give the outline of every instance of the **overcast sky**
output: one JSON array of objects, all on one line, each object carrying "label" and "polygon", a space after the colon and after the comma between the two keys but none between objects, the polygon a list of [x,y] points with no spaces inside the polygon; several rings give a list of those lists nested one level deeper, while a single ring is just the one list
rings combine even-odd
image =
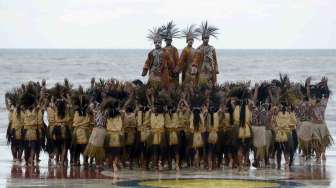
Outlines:
[{"label": "overcast sky", "polygon": [[[146,39],[148,29],[165,23],[171,20],[175,21],[178,26],[183,29],[189,24],[199,24],[206,19],[211,24],[220,28],[220,34],[217,39],[211,39],[211,43],[217,48],[241,48],[245,49],[272,48],[336,48],[336,0],[207,0],[193,0],[189,1],[181,0],[169,0],[165,1],[153,0],[0,0],[0,48],[152,48],[152,43]],[[173,44],[179,48],[185,47],[185,39],[176,39]]]}]

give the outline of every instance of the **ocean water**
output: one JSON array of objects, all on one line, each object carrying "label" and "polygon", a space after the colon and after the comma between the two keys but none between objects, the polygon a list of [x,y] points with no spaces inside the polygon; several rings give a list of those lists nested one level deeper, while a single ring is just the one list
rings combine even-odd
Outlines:
[{"label": "ocean water", "polygon": [[[0,49],[0,146],[6,145],[5,132],[8,123],[7,114],[5,109],[4,96],[5,92],[28,80],[41,81],[44,77],[47,81],[47,86],[52,86],[57,82],[62,82],[66,76],[76,87],[80,84],[88,87],[91,77],[102,78],[115,78],[123,80],[129,80],[140,79],[144,81],[147,79],[141,77],[142,67],[146,59],[149,50],[102,50],[98,49],[82,50],[44,49],[34,49],[30,50],[22,49]],[[217,50],[220,73],[218,77],[219,82],[243,80],[250,80],[253,82],[278,78],[279,73],[287,73],[292,81],[304,81],[308,76],[312,76],[313,81],[319,81],[323,75],[329,77],[329,86],[334,94],[336,91],[336,50]],[[328,105],[326,115],[327,123],[335,139],[336,137],[336,105],[336,99],[332,95]],[[336,156],[336,147],[332,147],[328,153]]]}]

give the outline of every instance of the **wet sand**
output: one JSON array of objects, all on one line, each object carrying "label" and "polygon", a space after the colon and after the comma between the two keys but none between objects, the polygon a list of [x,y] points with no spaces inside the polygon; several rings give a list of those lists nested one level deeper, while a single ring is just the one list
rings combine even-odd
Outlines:
[{"label": "wet sand", "polygon": [[[330,154],[325,165],[317,165],[313,162],[309,165],[296,157],[295,165],[289,170],[282,169],[278,170],[270,168],[256,169],[251,167],[249,170],[241,170],[225,168],[213,171],[190,169],[183,169],[179,172],[165,170],[161,172],[151,171],[143,171],[140,169],[129,170],[125,169],[115,172],[108,168],[104,168],[100,173],[95,168],[73,167],[66,168],[58,166],[47,167],[47,154],[41,154],[41,161],[37,167],[26,167],[24,163],[13,162],[10,155],[10,150],[8,146],[0,146],[0,151],[2,156],[0,159],[0,187],[94,187],[156,187],[158,186],[167,187],[167,183],[171,187],[192,187],[194,188],[207,186],[207,188],[216,187],[265,187],[335,187],[336,183],[335,179],[336,173],[336,156]],[[170,182],[164,182],[169,178]]]}]

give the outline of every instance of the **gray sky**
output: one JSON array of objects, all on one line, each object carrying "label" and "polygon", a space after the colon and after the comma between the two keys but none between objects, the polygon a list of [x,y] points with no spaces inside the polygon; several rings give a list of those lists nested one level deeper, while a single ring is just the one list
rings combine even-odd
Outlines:
[{"label": "gray sky", "polygon": [[[189,1],[181,0],[170,0],[166,1],[152,0],[0,0],[0,48],[152,48],[152,43],[145,38],[149,28],[161,25],[171,20],[175,21],[178,26],[183,29],[189,24],[199,24],[204,20],[208,20],[210,24],[220,27],[220,34],[217,39],[211,39],[211,43],[217,48],[318,48],[336,48],[336,0],[207,0],[193,0]],[[185,47],[185,39],[176,39],[173,44],[179,48]]]}]

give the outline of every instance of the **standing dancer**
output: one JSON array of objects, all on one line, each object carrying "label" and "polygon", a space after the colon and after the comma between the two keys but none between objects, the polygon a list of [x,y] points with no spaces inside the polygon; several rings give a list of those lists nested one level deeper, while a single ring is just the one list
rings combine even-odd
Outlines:
[{"label": "standing dancer", "polygon": [[151,151],[153,159],[153,162],[157,170],[162,170],[162,163],[164,150],[166,147],[165,133],[164,126],[165,121],[164,120],[164,106],[165,102],[163,94],[162,95],[161,93],[156,96],[153,108],[152,109],[150,123],[151,128],[150,143]]},{"label": "standing dancer", "polygon": [[54,139],[54,143],[56,146],[56,161],[58,165],[62,165],[66,166],[68,161],[67,158],[68,151],[70,147],[71,136],[69,124],[70,120],[70,114],[67,102],[62,98],[56,99],[56,100],[55,104],[56,108],[55,127],[53,129],[53,133],[52,134]]},{"label": "standing dancer", "polygon": [[139,156],[140,161],[140,165],[142,169],[148,169],[149,167],[149,152],[148,141],[148,137],[150,133],[150,124],[151,114],[149,106],[149,100],[146,91],[147,86],[145,85],[141,85],[136,91],[137,111],[136,109],[137,129],[137,134],[138,132],[137,139],[137,149],[137,153]]},{"label": "standing dancer", "polygon": [[161,44],[162,46],[162,34],[163,36],[162,28],[155,28],[152,30],[150,30],[150,34],[146,37],[154,42],[155,48],[148,53],[148,55],[147,59],[143,68],[142,76],[146,76],[148,72],[149,76],[148,81],[149,86],[155,90],[162,87],[164,88],[168,88],[170,83],[169,72],[169,55],[166,49],[162,49]]},{"label": "standing dancer", "polygon": [[264,161],[266,166],[266,158],[267,152],[268,152],[266,147],[267,137],[266,129],[267,119],[267,113],[268,107],[266,103],[265,105],[265,102],[268,96],[267,88],[267,84],[263,83],[261,85],[257,84],[255,85],[254,90],[253,100],[252,121],[253,145],[254,153],[254,160],[252,164],[254,167],[258,168],[262,166],[262,161]]},{"label": "standing dancer", "polygon": [[216,52],[214,47],[210,45],[209,44],[210,35],[216,38],[217,34],[218,28],[217,28],[213,26],[209,26],[207,21],[202,23],[200,27],[196,29],[196,32],[200,34],[202,38],[203,43],[197,49],[194,57],[192,66],[193,66],[192,70],[192,74],[196,75],[196,81],[197,85],[206,85],[211,87],[215,85],[217,81],[217,74],[219,73],[218,68]]},{"label": "standing dancer", "polygon": [[[84,152],[84,156],[88,157],[91,159],[95,159],[96,165],[96,170],[99,171],[101,170],[103,161],[105,159],[105,155],[104,144],[106,133],[107,113],[107,109],[106,109],[108,105],[109,99],[99,99],[101,97],[97,97],[98,101],[96,101],[98,104],[92,108],[94,116],[94,120],[95,124]],[[102,101],[100,105],[98,102]]]},{"label": "standing dancer", "polygon": [[123,121],[123,127],[125,138],[125,150],[128,157],[127,157],[129,161],[129,169],[133,169],[133,162],[136,157],[136,140],[137,130],[136,128],[137,122],[135,110],[135,105],[131,103],[127,104],[126,104],[125,108],[125,112],[124,112],[122,117]]},{"label": "standing dancer", "polygon": [[198,169],[200,168],[201,162],[205,157],[205,153],[204,149],[205,143],[205,133],[206,129],[205,124],[205,118],[204,116],[206,112],[205,103],[205,98],[203,94],[199,91],[195,91],[194,94],[191,99],[192,113],[190,117],[190,124],[189,129],[191,136],[191,146],[190,146],[192,150],[191,156],[193,157],[194,166]]},{"label": "standing dancer", "polygon": [[24,110],[22,114],[23,118],[23,126],[24,132],[23,130],[25,150],[24,153],[26,164],[30,166],[35,164],[34,163],[34,159],[36,152],[38,148],[39,137],[38,132],[38,112],[39,110],[36,104],[37,102],[35,90],[33,84],[34,83],[28,83],[28,84],[24,90],[24,94],[22,95],[20,103],[22,104],[23,110]]},{"label": "standing dancer", "polygon": [[[90,134],[91,133],[90,128],[90,122],[91,116],[89,112],[90,111],[89,106],[89,100],[87,96],[83,93],[83,88],[80,86],[78,95],[74,97],[73,102],[75,114],[74,115],[72,127],[73,128],[72,133],[72,142],[71,144],[74,151],[73,161],[73,165],[78,166],[80,165],[80,155],[83,154],[86,147],[88,143]],[[84,156],[84,166],[88,166],[88,158]]]},{"label": "standing dancer", "polygon": [[171,80],[171,87],[176,88],[179,84],[179,74],[175,72],[178,65],[179,60],[179,56],[177,48],[172,45],[173,38],[178,38],[179,36],[179,31],[176,27],[176,25],[172,22],[174,21],[170,21],[167,25],[163,26],[162,25],[162,29],[164,34],[163,36],[166,44],[167,45],[163,48],[167,51],[169,59],[168,70],[169,68],[169,76]]},{"label": "standing dancer", "polygon": [[235,105],[233,115],[234,119],[234,123],[238,128],[239,126],[238,137],[238,154],[239,168],[248,167],[250,166],[249,154],[250,148],[251,150],[252,138],[251,124],[252,122],[252,115],[251,111],[250,106],[248,103],[249,96],[249,92],[245,85],[241,85],[243,86],[238,86],[238,101],[235,102]]},{"label": "standing dancer", "polygon": [[192,75],[192,63],[195,52],[195,48],[193,48],[193,44],[195,39],[197,39],[198,35],[195,31],[194,25],[192,25],[188,27],[181,33],[183,33],[183,37],[186,37],[186,41],[187,45],[182,51],[179,61],[178,67],[178,72],[182,72],[182,86],[184,87],[189,87],[196,84],[192,82],[196,80],[195,79],[194,75]]},{"label": "standing dancer", "polygon": [[219,88],[214,88],[210,91],[209,98],[209,102],[207,115],[205,121],[206,119],[206,127],[208,135],[207,138],[207,156],[208,170],[211,170],[219,166],[221,161],[220,156],[221,150],[220,145],[221,147],[220,138],[222,135],[220,130],[222,127],[224,113],[222,108],[219,112],[221,101],[221,97],[222,97],[219,93]]},{"label": "standing dancer", "polygon": [[106,152],[109,159],[109,163],[112,167],[113,171],[117,171],[118,169],[118,164],[121,157],[124,144],[124,138],[122,114],[120,112],[118,108],[118,103],[115,99],[111,98],[105,103],[105,107],[107,111],[107,122],[106,126],[107,130],[106,135]]},{"label": "standing dancer", "polygon": [[180,163],[181,164],[178,166],[182,167],[183,161],[186,161],[187,165],[187,166],[191,166],[190,159],[191,158],[188,153],[188,144],[190,141],[190,136],[187,134],[189,126],[190,126],[190,116],[191,114],[189,106],[187,102],[183,97],[179,102],[177,111],[178,115],[178,133],[179,141],[178,152]]},{"label": "standing dancer", "polygon": [[21,159],[23,151],[23,139],[22,135],[23,127],[23,117],[21,113],[21,106],[19,103],[19,96],[20,96],[18,91],[14,91],[13,93],[6,93],[6,99],[9,103],[7,109],[9,112],[9,124],[7,130],[7,138],[8,142],[11,146],[11,150],[13,159],[14,162],[19,161],[20,163],[22,159]]},{"label": "standing dancer", "polygon": [[172,169],[172,160],[174,157],[175,161],[175,167],[176,171],[179,171],[180,167],[180,162],[179,147],[181,140],[178,128],[178,121],[177,104],[171,96],[170,100],[171,100],[166,110],[165,117],[165,131],[167,140],[168,148],[168,163],[169,169]]},{"label": "standing dancer", "polygon": [[315,151],[316,155],[316,163],[320,165],[322,159],[324,163],[326,159],[325,152],[327,147],[331,145],[332,141],[332,138],[328,128],[325,121],[325,113],[329,97],[330,92],[328,86],[328,78],[323,77],[321,81],[315,87],[313,86],[311,87],[311,78],[308,78],[307,83],[307,88],[312,88],[313,89],[307,90],[307,94],[310,102],[311,122],[314,128],[313,131],[312,146]]},{"label": "standing dancer", "polygon": [[55,138],[53,135],[53,131],[55,126],[56,120],[56,107],[54,101],[54,97],[50,95],[48,103],[46,109],[47,107],[46,113],[47,111],[48,123],[47,132],[46,136],[47,140],[46,151],[47,151],[49,156],[48,165],[52,165],[55,154],[56,154],[55,151],[56,144],[54,143],[55,139]]},{"label": "standing dancer", "polygon": [[290,115],[286,110],[286,106],[283,104],[281,107],[281,111],[279,111],[277,116],[276,117],[276,124],[275,131],[276,135],[275,138],[276,143],[275,144],[276,150],[277,164],[277,168],[280,169],[281,167],[281,163],[282,153],[283,153],[285,158],[286,164],[285,168],[289,168],[289,154],[290,148],[288,140],[288,135],[290,131],[289,124],[290,126]]}]

